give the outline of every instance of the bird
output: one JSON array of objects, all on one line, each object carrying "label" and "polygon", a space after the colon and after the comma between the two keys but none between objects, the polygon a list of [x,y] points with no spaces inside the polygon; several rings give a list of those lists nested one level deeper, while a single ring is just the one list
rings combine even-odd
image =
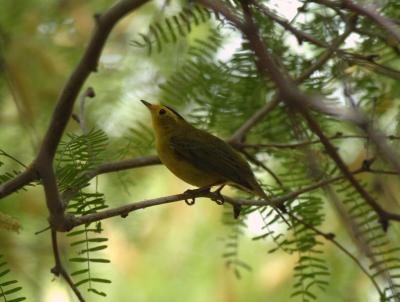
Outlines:
[{"label": "bird", "polygon": [[[243,158],[241,154],[225,141],[218,137],[203,130],[196,128],[188,122],[176,111],[168,106],[160,104],[152,104],[144,100],[140,100],[150,111],[156,141],[155,144],[158,155],[162,163],[176,176],[185,182],[193,186],[201,188],[209,188],[219,185],[218,194],[224,185],[232,185],[246,191],[254,194],[263,199],[269,201],[268,197],[257,181],[254,174],[247,161]],[[234,215],[237,219],[240,213],[240,208],[234,206]]]}]

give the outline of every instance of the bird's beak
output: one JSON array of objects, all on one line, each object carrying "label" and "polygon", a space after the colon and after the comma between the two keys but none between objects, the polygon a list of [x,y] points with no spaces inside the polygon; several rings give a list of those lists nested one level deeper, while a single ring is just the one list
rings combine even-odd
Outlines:
[{"label": "bird's beak", "polygon": [[153,106],[152,104],[144,100],[141,100],[141,101],[147,108],[151,110]]}]

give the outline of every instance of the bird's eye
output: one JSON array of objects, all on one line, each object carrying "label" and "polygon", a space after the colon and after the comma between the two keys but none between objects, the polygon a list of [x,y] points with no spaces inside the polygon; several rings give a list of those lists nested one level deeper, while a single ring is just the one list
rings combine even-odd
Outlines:
[{"label": "bird's eye", "polygon": [[164,109],[162,109],[159,111],[159,115],[162,115],[166,113],[166,110]]}]

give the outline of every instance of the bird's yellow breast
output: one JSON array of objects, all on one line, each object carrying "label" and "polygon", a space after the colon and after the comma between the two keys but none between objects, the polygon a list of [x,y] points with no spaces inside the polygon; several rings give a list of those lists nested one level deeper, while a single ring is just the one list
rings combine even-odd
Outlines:
[{"label": "bird's yellow breast", "polygon": [[194,186],[200,187],[204,187],[212,185],[222,181],[221,177],[211,173],[203,171],[197,168],[192,164],[178,155],[171,146],[167,137],[157,137],[156,144],[156,148],[159,155],[161,161],[174,175],[186,182]]}]

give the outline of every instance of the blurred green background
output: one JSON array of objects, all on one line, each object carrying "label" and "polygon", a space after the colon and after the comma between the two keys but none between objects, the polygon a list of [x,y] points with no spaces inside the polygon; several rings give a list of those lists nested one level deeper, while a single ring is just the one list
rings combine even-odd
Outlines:
[{"label": "blurred green background", "polygon": [[[198,200],[192,208],[182,202],[150,208],[132,213],[126,219],[114,218],[104,221],[103,225],[108,242],[108,248],[101,253],[112,262],[108,264],[94,264],[91,269],[101,276],[105,275],[113,283],[97,285],[108,295],[105,299],[82,290],[88,301],[114,301],[125,302],[176,301],[205,302],[284,301],[299,300],[290,298],[293,284],[293,268],[298,257],[280,252],[267,253],[275,245],[269,240],[251,240],[261,232],[262,220],[256,212],[246,219],[247,228],[239,239],[238,256],[251,267],[251,271],[243,270],[239,279],[221,256],[226,252],[225,242],[233,230],[222,222],[224,214],[231,209],[219,206],[209,200]],[[14,156],[25,165],[29,164],[39,148],[57,98],[65,82],[80,58],[94,25],[93,14],[107,9],[114,1],[42,0],[2,0],[0,14],[0,40],[1,60],[0,101],[1,149]],[[152,1],[117,24],[108,41],[101,57],[98,72],[91,75],[84,88],[93,87],[97,97],[87,100],[86,117],[89,128],[103,129],[110,140],[107,150],[109,158],[114,160],[155,153],[151,131],[141,138],[134,132],[149,126],[149,116],[139,99],[158,102],[159,84],[184,62],[187,49],[195,39],[208,34],[209,26],[205,24],[199,26],[183,41],[172,46],[162,53],[148,57],[146,50],[136,47],[132,42],[148,30],[148,25],[162,16],[173,15],[180,7],[180,2],[170,0],[167,7],[163,1]],[[19,233],[0,229],[0,252],[7,261],[14,278],[18,280],[28,301],[58,302],[77,301],[62,280],[54,278],[50,271],[54,263],[48,232],[33,234],[47,226],[47,211],[40,185],[8,197],[0,201],[0,211],[11,216],[22,225]],[[145,199],[184,192],[189,186],[177,179],[162,166],[153,166],[98,177],[98,188],[103,192],[110,207]],[[328,243],[324,247],[331,274],[330,285],[318,301],[377,301],[377,297],[369,282],[343,253]],[[329,220],[329,207],[326,229],[337,234],[339,240],[352,246],[348,237],[340,232],[337,220]],[[73,270],[67,260],[73,252],[66,236],[61,236],[63,258],[68,270]],[[17,163],[4,157],[4,171],[21,170]],[[80,133],[79,126],[72,119],[66,132]],[[227,32],[226,41],[235,44],[235,35]],[[190,109],[182,107],[183,115]],[[297,4],[289,0],[289,7]]]}]

